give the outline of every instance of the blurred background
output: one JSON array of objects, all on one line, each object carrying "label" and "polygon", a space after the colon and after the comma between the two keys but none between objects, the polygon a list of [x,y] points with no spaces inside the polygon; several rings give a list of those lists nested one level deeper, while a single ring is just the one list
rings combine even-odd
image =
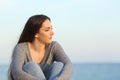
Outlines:
[{"label": "blurred background", "polygon": [[[0,64],[1,64],[0,68],[6,73],[9,64],[11,59],[11,55],[14,47],[15,46],[22,31],[26,22],[30,16],[38,14],[44,14],[50,17],[51,18],[54,34],[53,40],[58,41],[62,46],[74,65],[74,70],[75,72],[73,73],[72,80],[79,80],[77,79],[86,80],[120,80],[120,70],[119,72],[120,62],[120,0],[59,0],[61,1],[55,0],[24,0],[0,0],[0,28],[1,26],[0,33],[0,40],[0,54],[1,52],[0,59]],[[105,67],[100,69],[99,65],[101,65]],[[101,72],[97,71],[98,70],[103,71],[107,71],[105,72]],[[0,80],[4,80],[7,78],[3,77],[4,78]],[[112,68],[114,72],[110,72]],[[6,69],[3,68],[7,65]],[[97,74],[95,72],[99,72],[99,74]],[[93,77],[93,76],[97,75],[93,79]],[[114,74],[109,74],[111,73],[116,73]],[[93,72],[94,73],[90,73],[88,72]],[[80,69],[80,71],[76,70]],[[0,71],[0,75],[2,71]],[[81,75],[81,77],[79,76],[77,75]],[[91,70],[93,71],[88,71]],[[112,76],[114,77],[109,77]]]}]

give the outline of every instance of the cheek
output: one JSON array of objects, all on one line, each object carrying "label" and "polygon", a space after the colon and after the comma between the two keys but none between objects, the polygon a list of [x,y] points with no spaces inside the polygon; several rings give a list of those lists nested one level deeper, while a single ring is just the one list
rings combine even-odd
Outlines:
[{"label": "cheek", "polygon": [[43,38],[47,38],[48,36],[49,35],[45,32],[43,33],[41,33],[40,37]]}]

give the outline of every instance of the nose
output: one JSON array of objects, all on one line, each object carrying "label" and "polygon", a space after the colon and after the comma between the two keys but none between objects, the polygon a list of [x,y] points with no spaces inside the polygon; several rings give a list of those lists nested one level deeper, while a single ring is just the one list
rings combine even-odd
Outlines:
[{"label": "nose", "polygon": [[54,35],[54,33],[52,29],[51,31],[51,35]]}]

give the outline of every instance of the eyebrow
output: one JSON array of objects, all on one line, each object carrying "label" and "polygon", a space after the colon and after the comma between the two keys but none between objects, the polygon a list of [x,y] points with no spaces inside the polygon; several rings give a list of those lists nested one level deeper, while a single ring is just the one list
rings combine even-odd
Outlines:
[{"label": "eyebrow", "polygon": [[46,28],[54,28],[52,26],[50,27],[43,27]]},{"label": "eyebrow", "polygon": [[51,27],[46,27],[40,29],[52,29],[52,25]]}]

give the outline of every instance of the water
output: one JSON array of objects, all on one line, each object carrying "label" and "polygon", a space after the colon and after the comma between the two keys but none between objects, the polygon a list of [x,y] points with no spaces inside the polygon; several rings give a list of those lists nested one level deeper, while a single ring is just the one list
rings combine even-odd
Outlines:
[{"label": "water", "polygon": [[[73,64],[73,73],[70,80],[120,80],[120,63],[82,63],[78,64]],[[0,80],[7,80],[7,76],[5,75],[7,75],[8,65],[0,65],[0,77],[1,75]]]},{"label": "water", "polygon": [[7,80],[7,75],[8,65],[0,65],[0,80]]},{"label": "water", "polygon": [[72,80],[120,80],[120,63],[84,63],[82,64],[74,64],[74,71],[72,76]]}]

